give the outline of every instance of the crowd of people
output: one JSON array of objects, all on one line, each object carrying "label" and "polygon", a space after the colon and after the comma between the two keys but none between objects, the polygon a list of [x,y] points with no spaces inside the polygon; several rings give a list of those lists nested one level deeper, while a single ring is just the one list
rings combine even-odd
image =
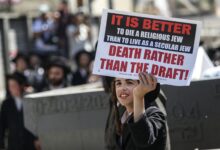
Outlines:
[{"label": "crowd of people", "polygon": [[83,84],[91,82],[99,81],[101,79],[97,76],[92,75],[92,68],[93,62],[95,55],[94,45],[92,43],[92,39],[91,30],[89,25],[87,17],[81,10],[74,14],[70,13],[67,1],[64,0],[60,2],[57,11],[49,12],[48,8],[42,8],[40,16],[34,19],[32,27],[33,34],[32,43],[28,54],[23,54],[18,52],[17,56],[12,60],[13,66],[12,73],[18,73],[23,75],[26,79],[27,87],[26,92],[31,93],[36,92],[40,92],[48,90]]},{"label": "crowd of people", "polygon": [[63,88],[65,87],[79,85],[99,81],[102,79],[100,77],[92,74],[92,67],[94,58],[91,53],[84,50],[80,50],[74,57],[75,63],[75,71],[71,67],[71,61],[70,61],[64,57],[60,56],[54,55],[49,56],[46,62],[38,55],[33,53],[29,55],[29,57],[23,54],[19,54],[13,59],[14,67],[14,72],[11,74],[18,74],[23,76],[26,84],[26,88],[25,93],[32,93],[46,91],[54,89]]},{"label": "crowd of people", "polygon": [[[24,125],[23,108],[23,103],[24,95],[32,93],[64,88],[70,86],[74,86],[93,82],[100,81],[101,77],[92,74],[92,67],[95,53],[92,44],[90,28],[88,23],[86,20],[86,15],[80,11],[74,14],[71,14],[68,9],[68,2],[64,0],[59,3],[58,10],[54,12],[50,12],[46,9],[41,10],[40,16],[33,20],[32,30],[33,32],[33,36],[29,53],[21,53],[19,50],[16,56],[11,61],[11,73],[6,76],[6,87],[7,93],[6,98],[1,105],[0,120],[0,149],[19,150],[40,150],[41,146],[38,137],[26,129]],[[5,146],[5,138],[8,142]]]},{"label": "crowd of people", "polygon": [[90,24],[88,17],[81,11],[76,12],[78,13],[73,14],[69,12],[68,5],[67,1],[62,1],[58,7],[57,11],[53,12],[49,12],[49,8],[42,8],[40,16],[36,18],[33,22],[32,30],[33,32],[33,45],[32,50],[39,55],[44,57],[50,55],[59,55],[63,56],[67,58],[73,59],[75,54],[79,51],[83,49],[90,51],[92,50],[92,42]]}]

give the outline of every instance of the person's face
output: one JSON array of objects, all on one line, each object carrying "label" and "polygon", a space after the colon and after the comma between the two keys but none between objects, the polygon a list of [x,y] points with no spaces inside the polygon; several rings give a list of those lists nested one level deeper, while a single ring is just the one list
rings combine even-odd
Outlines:
[{"label": "person's face", "polygon": [[88,54],[81,54],[79,61],[80,67],[88,67],[89,65],[90,58],[89,58]]},{"label": "person's face", "polygon": [[64,3],[60,3],[58,7],[58,10],[66,12],[68,12],[68,5]]},{"label": "person's face", "polygon": [[138,85],[138,81],[136,80],[126,79],[120,78],[116,78],[115,81],[115,85],[116,95],[118,100],[120,104],[126,107],[134,106],[133,105],[133,89]]},{"label": "person's face", "polygon": [[49,81],[52,85],[56,86],[60,85],[63,81],[64,77],[64,71],[61,67],[55,66],[54,66],[50,68],[48,73],[48,77]]},{"label": "person's face", "polygon": [[42,16],[41,16],[43,21],[49,20],[48,19],[48,14],[47,13],[43,13]]},{"label": "person's face", "polygon": [[31,66],[35,66],[40,64],[40,60],[38,56],[34,55],[32,55],[30,59],[30,64]]},{"label": "person's face", "polygon": [[83,23],[84,21],[84,16],[82,15],[77,15],[76,18],[76,22],[78,25]]},{"label": "person's face", "polygon": [[16,63],[16,68],[17,70],[22,72],[26,70],[27,68],[27,64],[25,60],[21,58],[17,60]]},{"label": "person's face", "polygon": [[21,91],[22,91],[21,87],[22,88],[17,81],[13,79],[9,79],[8,82],[8,89],[11,95],[11,96],[16,97],[21,97],[22,93]]}]

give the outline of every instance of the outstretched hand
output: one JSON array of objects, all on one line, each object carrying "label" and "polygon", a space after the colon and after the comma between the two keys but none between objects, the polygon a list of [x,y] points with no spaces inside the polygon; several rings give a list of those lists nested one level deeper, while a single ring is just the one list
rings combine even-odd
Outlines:
[{"label": "outstretched hand", "polygon": [[136,97],[138,99],[143,100],[145,94],[146,94],[156,89],[157,81],[156,77],[155,77],[152,75],[144,72],[140,72],[142,73],[139,73],[139,82],[140,82],[138,86],[134,88],[133,93],[134,97]]}]

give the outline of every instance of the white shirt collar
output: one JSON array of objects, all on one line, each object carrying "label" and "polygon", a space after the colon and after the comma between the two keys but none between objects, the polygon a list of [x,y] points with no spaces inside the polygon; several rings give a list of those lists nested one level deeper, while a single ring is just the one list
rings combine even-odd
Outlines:
[{"label": "white shirt collar", "polygon": [[121,123],[124,124],[128,118],[132,113],[133,112],[127,113],[129,112],[125,111],[122,116],[121,119]]},{"label": "white shirt collar", "polygon": [[19,97],[14,97],[17,110],[20,111],[22,110],[23,100]]}]

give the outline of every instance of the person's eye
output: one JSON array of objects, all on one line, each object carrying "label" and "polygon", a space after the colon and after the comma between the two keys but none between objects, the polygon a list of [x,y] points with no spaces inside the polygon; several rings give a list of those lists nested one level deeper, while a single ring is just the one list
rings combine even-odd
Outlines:
[{"label": "person's eye", "polygon": [[127,81],[127,84],[135,84],[131,81]]},{"label": "person's eye", "polygon": [[116,87],[117,86],[121,85],[121,82],[115,82]]}]

